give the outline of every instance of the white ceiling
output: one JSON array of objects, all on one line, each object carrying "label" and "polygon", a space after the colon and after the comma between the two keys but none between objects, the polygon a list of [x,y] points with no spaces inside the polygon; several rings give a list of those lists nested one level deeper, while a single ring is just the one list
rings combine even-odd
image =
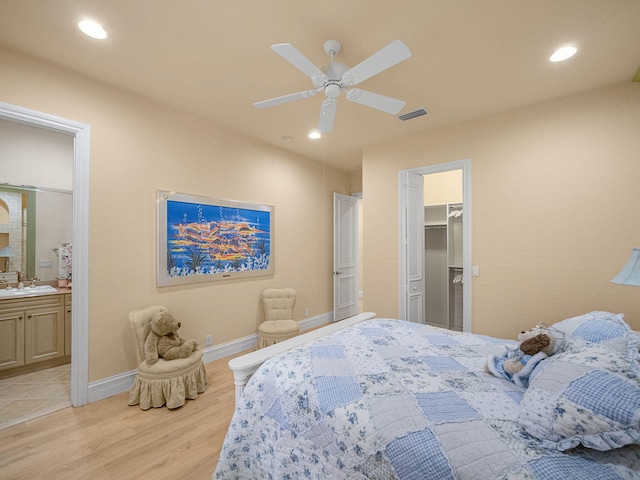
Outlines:
[{"label": "white ceiling", "polygon": [[[640,63],[640,0],[321,0],[1,0],[0,5],[0,43],[27,52],[90,77],[193,112],[277,146],[350,171],[360,169],[362,149],[371,144],[621,82],[630,82]],[[395,116],[350,102],[339,96],[334,130],[320,140],[312,141],[305,136],[317,124],[323,93],[307,99],[263,110],[255,109],[253,102],[313,88],[310,79],[269,49],[271,44],[290,42],[318,67],[329,63],[322,44],[329,39],[338,39],[344,47],[335,59],[351,67],[398,38],[411,48],[413,57],[359,85],[363,89],[407,101],[403,114],[425,106],[430,114],[403,123]],[[86,17],[99,21],[110,35],[104,42],[85,37],[75,25]],[[548,58],[558,46],[570,43],[580,48],[576,56],[564,63],[549,63]],[[293,136],[291,143],[282,142],[282,136]]]}]

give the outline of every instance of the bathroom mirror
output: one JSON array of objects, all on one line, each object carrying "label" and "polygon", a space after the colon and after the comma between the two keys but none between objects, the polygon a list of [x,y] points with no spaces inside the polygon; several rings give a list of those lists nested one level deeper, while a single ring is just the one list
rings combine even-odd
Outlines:
[{"label": "bathroom mirror", "polygon": [[59,249],[62,244],[71,243],[73,222],[72,193],[67,191],[16,185],[0,184],[0,249],[6,246],[10,246],[13,256],[0,258],[0,269],[4,272],[23,271],[25,282],[35,278],[45,281],[54,281],[67,270],[64,262],[59,259]]},{"label": "bathroom mirror", "polygon": [[[59,260],[54,249],[66,242],[71,242],[73,220],[72,193],[74,146],[74,136],[47,128],[42,128],[15,121],[0,119],[0,251],[5,246],[11,246],[13,257],[0,257],[0,269],[13,272],[24,271],[24,282],[36,277],[47,282],[55,281],[59,274]],[[0,278],[5,277],[13,283],[17,281],[16,276],[0,274]]]}]

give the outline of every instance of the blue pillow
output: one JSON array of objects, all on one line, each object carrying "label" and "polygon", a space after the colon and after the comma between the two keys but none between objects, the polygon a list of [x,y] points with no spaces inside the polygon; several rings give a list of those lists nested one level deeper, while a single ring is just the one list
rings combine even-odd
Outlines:
[{"label": "blue pillow", "polygon": [[589,313],[575,317],[567,319],[552,325],[551,330],[559,333],[562,338],[562,345],[559,350],[560,352],[582,347],[593,343],[597,343],[623,337],[636,336],[636,334],[624,320],[624,315],[607,312],[598,311],[594,311]]}]

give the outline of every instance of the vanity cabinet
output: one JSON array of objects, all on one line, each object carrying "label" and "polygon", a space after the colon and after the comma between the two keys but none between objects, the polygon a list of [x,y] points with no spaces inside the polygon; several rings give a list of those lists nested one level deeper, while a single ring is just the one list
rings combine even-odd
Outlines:
[{"label": "vanity cabinet", "polygon": [[47,295],[0,300],[0,371],[39,363],[65,356],[65,294],[51,294]]}]

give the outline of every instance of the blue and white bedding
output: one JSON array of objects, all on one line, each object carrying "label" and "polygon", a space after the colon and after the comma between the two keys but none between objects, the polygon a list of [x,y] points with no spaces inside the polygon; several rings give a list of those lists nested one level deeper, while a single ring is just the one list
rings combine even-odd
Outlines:
[{"label": "blue and white bedding", "polygon": [[[579,445],[564,451],[528,433],[519,422],[524,416],[528,423],[537,421],[519,410],[527,390],[483,371],[487,355],[499,353],[515,342],[458,332],[392,319],[374,319],[348,328],[270,359],[253,375],[245,390],[231,422],[213,479],[270,479],[395,479],[437,480],[444,479],[640,479],[640,445],[631,444],[605,452]],[[626,418],[637,426],[640,421],[640,413],[626,408]],[[637,378],[627,375],[631,385],[638,389]],[[549,384],[539,380],[536,395],[541,396],[540,388]],[[541,407],[536,415],[551,414]]]}]

